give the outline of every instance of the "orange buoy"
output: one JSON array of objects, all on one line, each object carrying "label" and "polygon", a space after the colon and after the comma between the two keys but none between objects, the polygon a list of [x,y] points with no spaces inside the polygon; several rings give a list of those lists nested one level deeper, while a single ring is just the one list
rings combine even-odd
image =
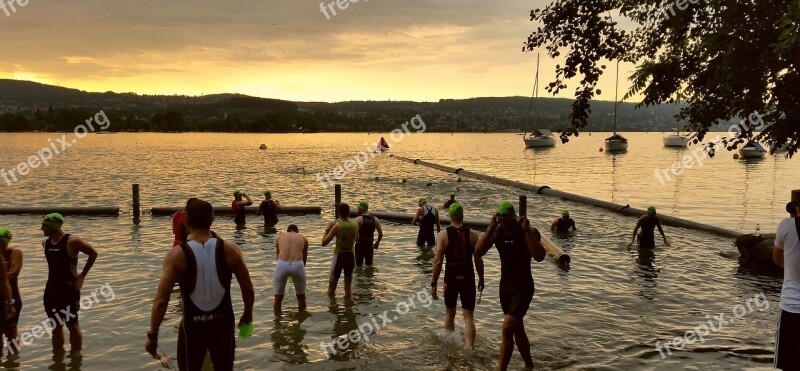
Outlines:
[{"label": "orange buoy", "polygon": [[599,152],[604,152],[604,149],[601,147],[599,150]]},{"label": "orange buoy", "polygon": [[733,159],[736,160],[740,158],[739,154],[733,154]]}]

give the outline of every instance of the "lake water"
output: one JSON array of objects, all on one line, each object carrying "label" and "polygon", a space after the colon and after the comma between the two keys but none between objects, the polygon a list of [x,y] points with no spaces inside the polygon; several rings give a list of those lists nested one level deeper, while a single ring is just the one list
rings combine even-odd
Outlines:
[{"label": "lake water", "polygon": [[[275,235],[265,232],[253,215],[246,230],[235,231],[231,218],[219,217],[213,229],[241,247],[256,287],[255,335],[238,341],[236,369],[287,369],[466,369],[487,370],[496,368],[502,318],[498,297],[499,259],[494,249],[485,257],[487,284],[476,312],[478,334],[475,353],[463,351],[463,339],[441,335],[445,304],[440,300],[426,306],[420,304],[362,342],[327,360],[320,346],[408,300],[409,296],[429,286],[433,251],[415,247],[415,227],[385,222],[385,235],[373,269],[356,271],[353,302],[331,301],[325,293],[332,248],[318,246],[333,203],[333,191],[316,182],[316,173],[330,172],[380,137],[379,134],[136,134],[88,135],[43,166],[9,185],[0,179],[0,201],[6,206],[116,206],[129,211],[131,183],[141,184],[144,208],[182,205],[188,197],[201,197],[218,206],[229,205],[233,188],[256,195],[267,188],[287,206],[323,206],[323,215],[282,216],[279,230],[294,222],[311,242],[308,267],[308,315],[298,315],[292,288],[287,291],[284,315],[276,318],[271,309]],[[626,248],[635,220],[592,207],[528,193],[530,216],[541,229],[568,207],[580,230],[572,237],[552,239],[572,255],[572,270],[561,271],[550,258],[533,266],[537,292],[525,321],[538,369],[738,369],[771,366],[781,276],[742,265],[729,239],[685,229],[665,227],[673,246],[644,257]],[[762,233],[773,232],[792,189],[800,185],[800,164],[776,155],[757,161],[734,160],[724,151],[662,184],[654,175],[691,152],[662,148],[660,133],[631,133],[629,153],[614,155],[598,152],[606,133],[593,133],[544,151],[525,150],[521,138],[513,134],[413,134],[394,144],[391,153],[522,181],[638,207],[656,206],[661,213],[750,233],[759,223]],[[84,294],[107,283],[115,294],[80,313],[85,345],[81,355],[54,360],[48,335],[33,341],[17,359],[6,360],[5,367],[24,369],[152,369],[160,367],[143,349],[153,295],[160,274],[161,260],[172,242],[170,218],[145,216],[138,227],[124,214],[120,217],[67,217],[65,231],[79,235],[97,248],[101,254],[85,283]],[[368,199],[372,209],[412,213],[420,196],[440,205],[453,190],[466,207],[467,217],[488,219],[498,201],[517,198],[521,191],[469,179],[381,156],[341,180],[345,203]],[[0,216],[0,224],[14,230],[12,245],[25,251],[25,265],[19,282],[24,303],[19,329],[24,332],[44,320],[41,298],[46,277],[38,216]],[[756,306],[735,321],[663,359],[655,348],[724,312],[729,319],[738,305],[763,294],[770,306],[762,311]],[[0,168],[11,169],[61,134],[1,134]],[[161,347],[175,357],[179,311],[175,294],[161,330]],[[235,311],[242,313],[238,287],[234,285]],[[511,369],[523,367],[515,351]],[[489,198],[489,206],[478,203],[481,197]]]}]

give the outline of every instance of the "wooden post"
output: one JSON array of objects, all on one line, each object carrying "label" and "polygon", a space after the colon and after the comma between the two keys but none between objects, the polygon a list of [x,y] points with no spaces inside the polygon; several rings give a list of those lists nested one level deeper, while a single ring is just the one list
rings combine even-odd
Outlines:
[{"label": "wooden post", "polygon": [[133,184],[132,189],[132,197],[133,201],[132,205],[133,219],[134,224],[138,225],[140,222],[140,213],[141,209],[140,200],[140,188],[139,184]]},{"label": "wooden post", "polygon": [[335,184],[335,208],[334,212],[335,218],[338,218],[338,208],[341,203],[341,185],[339,184]]}]

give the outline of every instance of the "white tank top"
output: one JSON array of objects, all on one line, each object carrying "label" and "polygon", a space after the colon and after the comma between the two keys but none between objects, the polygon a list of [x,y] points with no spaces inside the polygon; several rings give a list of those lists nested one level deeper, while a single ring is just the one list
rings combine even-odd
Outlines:
[{"label": "white tank top", "polygon": [[197,273],[194,290],[191,294],[190,298],[197,308],[204,311],[211,311],[218,307],[225,295],[226,291],[220,282],[217,271],[216,252],[217,238],[211,238],[204,245],[194,241],[188,241],[187,244],[192,251],[196,261],[196,266]]}]

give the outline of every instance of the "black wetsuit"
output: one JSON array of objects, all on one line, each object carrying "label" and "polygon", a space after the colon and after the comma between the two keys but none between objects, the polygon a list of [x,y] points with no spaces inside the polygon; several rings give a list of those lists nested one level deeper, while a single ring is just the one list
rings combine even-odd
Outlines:
[{"label": "black wetsuit", "polygon": [[451,200],[446,201],[444,205],[443,204],[446,213],[447,210],[445,209],[448,209],[452,204],[458,202],[456,201],[451,199]]},{"label": "black wetsuit", "polygon": [[78,321],[80,290],[74,287],[76,278],[77,257],[68,256],[67,245],[70,234],[64,234],[58,242],[54,245],[48,237],[44,244],[44,251],[48,267],[48,277],[44,292],[43,301],[47,316],[55,321],[59,325],[74,323]]},{"label": "black wetsuit", "polygon": [[646,216],[645,216],[640,219],[640,232],[637,239],[639,248],[646,248],[650,249],[655,248],[655,227],[659,224],[659,220],[657,216],[652,218],[652,220]]},{"label": "black wetsuit", "polygon": [[234,213],[234,221],[237,226],[245,226],[246,224],[246,211],[245,206],[238,206],[236,205],[238,201],[234,200],[232,204],[232,208]]},{"label": "black wetsuit", "polygon": [[475,310],[476,294],[475,274],[473,266],[473,262],[474,250],[471,243],[470,232],[470,228],[466,226],[459,228],[451,226],[446,229],[448,240],[448,245],[445,251],[445,260],[444,297],[446,308],[455,308],[459,295],[463,310]]},{"label": "black wetsuit", "polygon": [[273,200],[263,200],[260,206],[261,211],[263,215],[265,225],[274,225],[278,223],[277,212],[277,208]]},{"label": "black wetsuit", "polygon": [[429,205],[425,205],[423,208],[423,215],[419,221],[419,231],[416,244],[420,247],[427,245],[428,246],[434,246],[436,243],[434,229],[436,223],[435,208]]},{"label": "black wetsuit", "polygon": [[356,244],[355,261],[356,266],[361,266],[365,263],[369,266],[373,265],[374,249],[374,233],[376,229],[375,217],[369,214],[361,215],[363,222],[359,229],[359,237]]},{"label": "black wetsuit", "polygon": [[199,309],[190,296],[196,288],[197,271],[198,267],[196,257],[187,243],[183,243],[181,247],[186,257],[186,274],[179,282],[183,311],[183,316],[180,323],[178,341],[178,365],[180,370],[201,370],[207,352],[209,353],[215,370],[232,370],[234,361],[235,340],[234,335],[234,315],[230,293],[232,274],[225,261],[223,240],[218,238],[215,249],[215,263],[218,280],[224,289],[225,293],[218,305],[210,311],[206,311]]},{"label": "black wetsuit", "polygon": [[[12,297],[16,303],[14,305],[15,313],[13,317],[7,320],[4,318],[0,318],[0,325],[3,329],[17,327],[22,306],[21,297],[18,286],[18,278],[9,278],[9,282],[12,292]],[[3,257],[5,259],[6,267],[6,271],[9,271],[11,267],[11,256],[14,250],[13,248],[8,248]]]},{"label": "black wetsuit", "polygon": [[504,230],[505,226],[501,226],[495,234],[495,244],[501,260],[501,277],[499,290],[501,306],[504,314],[512,316],[518,320],[522,320],[528,310],[534,294],[535,288],[531,270],[531,263],[532,257],[522,230],[518,225],[514,225],[508,236]]},{"label": "black wetsuit", "polygon": [[569,228],[574,227],[575,223],[573,219],[569,218],[566,219],[562,218],[558,218],[556,223],[556,227],[555,229],[557,233],[564,233],[569,232]]}]

